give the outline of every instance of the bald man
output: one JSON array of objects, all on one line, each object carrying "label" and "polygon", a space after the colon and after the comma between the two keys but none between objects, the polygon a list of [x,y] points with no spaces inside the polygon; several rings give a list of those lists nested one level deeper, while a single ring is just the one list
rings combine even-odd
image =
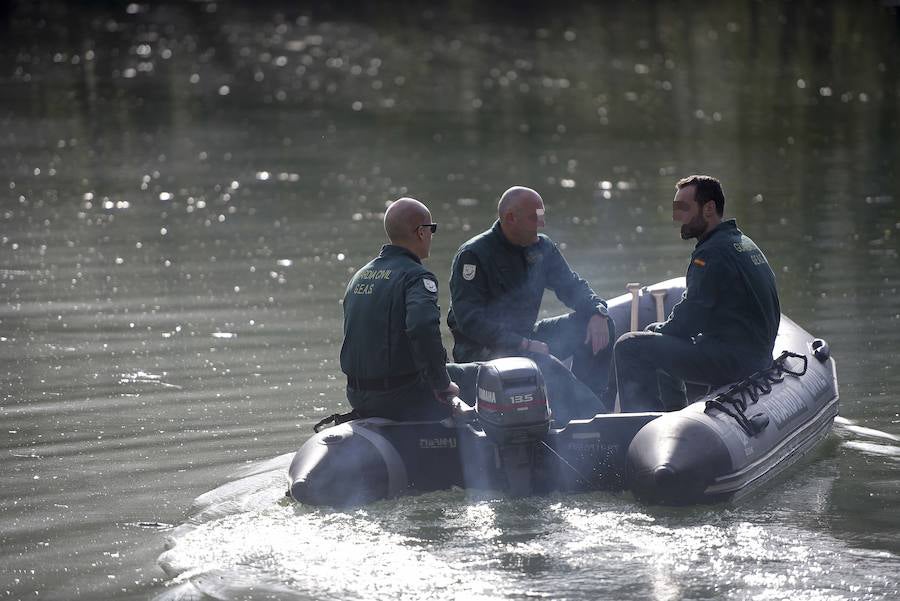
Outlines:
[{"label": "bald man", "polygon": [[441,341],[437,278],[421,264],[429,255],[432,238],[437,228],[427,207],[416,199],[400,198],[391,204],[385,212],[384,229],[391,243],[383,246],[378,256],[359,270],[348,283],[344,298],[344,337],[340,357],[341,368],[347,377],[347,398],[359,417],[383,417],[398,420],[440,419],[449,415],[448,400],[459,393],[458,387],[451,381],[446,368],[447,355]]},{"label": "bald man", "polygon": [[[569,413],[577,417],[586,417],[606,409],[598,399],[606,392],[611,346],[610,341],[615,340],[614,324],[609,320],[605,301],[593,292],[588,283],[572,271],[556,244],[547,236],[537,231],[544,226],[544,202],[534,189],[518,186],[505,191],[498,202],[498,218],[492,228],[469,240],[460,247],[453,261],[450,282],[451,302],[448,323],[454,337],[453,357],[456,362],[482,361],[504,356],[525,355],[537,360],[549,384],[559,378],[555,387],[571,397]],[[574,312],[536,322],[545,288],[551,290]],[[575,383],[561,384],[573,374],[590,389],[586,395]],[[565,359],[572,357],[572,372],[568,373],[554,357]]]}]

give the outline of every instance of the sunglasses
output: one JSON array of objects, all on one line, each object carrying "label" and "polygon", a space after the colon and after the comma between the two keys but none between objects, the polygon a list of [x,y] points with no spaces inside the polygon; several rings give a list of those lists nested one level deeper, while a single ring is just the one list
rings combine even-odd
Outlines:
[{"label": "sunglasses", "polygon": [[438,223],[430,223],[428,224],[424,224],[418,225],[416,229],[424,227],[426,228],[430,228],[432,234],[436,233],[438,227]]}]

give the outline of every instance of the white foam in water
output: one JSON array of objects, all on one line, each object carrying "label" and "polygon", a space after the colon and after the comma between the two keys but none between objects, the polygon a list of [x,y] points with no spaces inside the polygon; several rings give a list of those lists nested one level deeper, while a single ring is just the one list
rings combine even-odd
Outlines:
[{"label": "white foam in water", "polygon": [[417,545],[408,537],[385,527],[379,520],[370,519],[366,510],[347,513],[305,509],[286,501],[262,509],[217,519],[198,525],[175,540],[173,548],[162,555],[159,561],[168,574],[176,574],[172,588],[159,599],[177,599],[195,589],[214,598],[243,598],[247,590],[277,598],[436,598],[441,591],[466,591],[466,599],[488,598],[481,594],[482,585],[466,586],[464,564],[452,565]]},{"label": "white foam in water", "polygon": [[[869,440],[850,440],[843,442],[842,446],[872,456],[900,458],[900,446],[888,444],[886,442],[900,442],[900,437],[880,430],[859,426],[851,420],[838,416],[835,420],[835,429],[838,434],[843,432]],[[874,443],[871,439],[878,441]]]},{"label": "white foam in water", "polygon": [[[348,512],[303,506],[284,497],[291,453],[243,469],[239,478],[197,498],[186,523],[172,531],[169,550],[161,555],[158,563],[172,579],[157,601],[206,598],[227,599],[477,599],[553,598],[562,592],[570,598],[643,598],[666,601],[713,593],[721,599],[812,599],[830,601],[857,599],[890,599],[897,589],[890,567],[898,559],[891,553],[849,549],[845,542],[794,520],[800,510],[819,511],[808,505],[811,492],[785,490],[751,507],[722,506],[676,509],[646,507],[633,502],[629,496],[598,493],[520,499],[474,498],[459,489],[384,501]],[[819,487],[822,479],[814,477],[796,484]],[[857,558],[848,565],[847,555]]]},{"label": "white foam in water", "polygon": [[844,447],[859,451],[869,455],[896,458],[900,458],[900,447],[891,445],[886,445],[863,441],[850,441],[843,443]]}]

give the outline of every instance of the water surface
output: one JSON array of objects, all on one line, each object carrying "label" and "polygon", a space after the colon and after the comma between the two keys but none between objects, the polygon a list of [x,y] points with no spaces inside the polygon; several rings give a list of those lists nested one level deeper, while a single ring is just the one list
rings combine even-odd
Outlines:
[{"label": "water surface", "polygon": [[[214,598],[329,598],[890,599],[898,597],[900,470],[900,306],[898,302],[900,39],[897,11],[880,4],[719,2],[688,11],[666,3],[554,3],[554,7],[433,9],[350,4],[306,9],[290,3],[10,3],[2,5],[0,97],[0,430],[3,434],[0,595],[9,598],[149,598],[201,592]],[[777,273],[785,314],[831,343],[840,378],[842,424],[809,462],[743,505],[672,510],[640,506],[627,495],[591,494],[514,501],[450,491],[382,503],[349,513],[301,507],[283,500],[285,460],[320,418],[344,407],[338,363],[342,290],[350,274],[379,250],[384,202],[408,193],[428,203],[441,226],[428,264],[444,283],[457,245],[491,224],[498,195],[513,183],[537,187],[548,205],[548,233],[563,244],[569,263],[605,297],[618,296],[627,281],[652,282],[683,274],[691,245],[679,240],[669,212],[674,180],[693,171],[715,174],[726,185],[727,211],[763,247]],[[562,309],[548,296],[546,315]]]}]

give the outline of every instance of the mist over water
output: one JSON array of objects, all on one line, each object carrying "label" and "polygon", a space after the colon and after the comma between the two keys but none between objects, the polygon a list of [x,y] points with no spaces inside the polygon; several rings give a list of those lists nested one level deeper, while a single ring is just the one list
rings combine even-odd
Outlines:
[{"label": "mist over water", "polygon": [[[562,2],[546,7],[461,6],[446,9],[351,3],[308,8],[289,3],[3,3],[0,7],[0,417],[3,438],[0,598],[275,598],[886,599],[897,598],[900,544],[900,353],[897,238],[900,234],[900,17],[883,3],[734,2],[703,5]],[[381,220],[386,201],[408,194],[427,202],[440,226],[428,265],[441,280],[441,305],[446,313],[449,264],[458,244],[491,225],[499,193],[514,183],[536,187],[547,204],[547,233],[561,243],[569,263],[605,298],[619,295],[628,281],[652,282],[683,274],[692,244],[681,241],[669,215],[674,180],[698,171],[723,180],[729,214],[763,249],[777,273],[784,313],[830,344],[838,366],[843,421],[814,457],[742,505],[674,510],[640,506],[627,495],[595,494],[512,500],[455,490],[385,502],[350,512],[301,507],[284,499],[286,464],[319,419],[345,407],[338,361],[343,286],[383,243]],[[563,310],[549,295],[545,315]]]}]

